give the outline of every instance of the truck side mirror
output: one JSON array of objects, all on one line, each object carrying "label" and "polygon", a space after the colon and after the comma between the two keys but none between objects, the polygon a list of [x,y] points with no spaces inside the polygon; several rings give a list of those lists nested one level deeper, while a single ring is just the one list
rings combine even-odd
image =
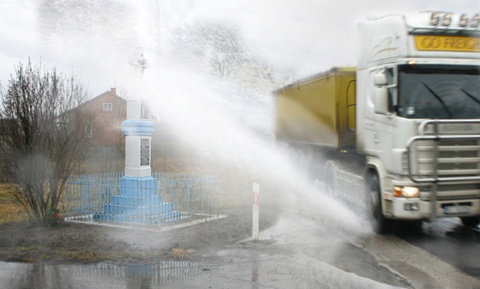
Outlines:
[{"label": "truck side mirror", "polygon": [[382,114],[386,114],[388,111],[388,93],[386,85],[387,85],[387,78],[385,73],[381,72],[382,73],[378,73],[373,76],[373,83],[375,87],[374,90],[374,109],[375,113]]},{"label": "truck side mirror", "polygon": [[374,75],[373,79],[374,85],[378,87],[387,85],[387,78],[385,74],[386,73],[379,73],[375,75]]},{"label": "truck side mirror", "polygon": [[382,114],[386,114],[388,111],[388,93],[386,85],[381,87],[376,87],[374,90],[374,109],[375,113]]}]

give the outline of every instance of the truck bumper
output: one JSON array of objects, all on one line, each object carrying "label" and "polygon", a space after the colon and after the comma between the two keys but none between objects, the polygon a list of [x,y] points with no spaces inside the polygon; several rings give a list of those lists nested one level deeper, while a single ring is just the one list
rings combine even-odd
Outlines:
[{"label": "truck bumper", "polygon": [[[422,200],[418,198],[395,198],[392,200],[385,200],[385,210],[387,217],[395,219],[418,220],[426,220],[431,219],[432,206],[431,202]],[[458,200],[454,201],[444,200],[436,200],[436,211],[435,218],[456,217],[480,216],[480,199],[469,199],[465,200]]]}]

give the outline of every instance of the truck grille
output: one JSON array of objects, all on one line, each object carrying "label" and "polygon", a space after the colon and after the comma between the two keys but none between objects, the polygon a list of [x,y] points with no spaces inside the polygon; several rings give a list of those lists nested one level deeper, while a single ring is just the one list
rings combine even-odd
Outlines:
[{"label": "truck grille", "polygon": [[419,135],[410,139],[407,145],[407,165],[410,178],[414,181],[420,183],[437,182],[435,183],[464,181],[467,180],[480,181],[480,121],[473,121],[439,120],[433,121],[424,121],[419,127]]},{"label": "truck grille", "polygon": [[437,162],[435,165],[435,141],[427,141],[419,142],[417,149],[418,174],[432,177],[436,174],[438,176],[475,176],[480,175],[480,170],[479,166],[480,162],[480,149],[479,140],[473,139],[466,140],[444,140],[436,141],[437,149]]},{"label": "truck grille", "polygon": [[[458,201],[463,199],[467,200],[480,197],[480,184],[471,184],[442,184],[435,187],[437,200],[454,200]],[[421,200],[429,201],[431,197],[431,193],[434,188],[431,186],[422,186],[421,189]]]}]

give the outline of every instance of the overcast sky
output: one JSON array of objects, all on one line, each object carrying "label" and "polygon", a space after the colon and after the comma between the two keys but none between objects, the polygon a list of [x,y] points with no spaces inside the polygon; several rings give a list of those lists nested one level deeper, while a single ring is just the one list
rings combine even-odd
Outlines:
[{"label": "overcast sky", "polygon": [[[244,38],[256,52],[276,66],[291,69],[299,75],[307,75],[326,70],[333,66],[355,65],[358,39],[356,32],[356,23],[370,15],[437,10],[472,13],[480,11],[480,1],[475,0],[278,0],[162,0],[161,3],[166,25],[173,26],[182,22],[193,23],[198,19],[218,19],[236,23],[241,29]],[[35,65],[41,60],[43,64],[49,67],[55,66],[59,70],[68,74],[75,70],[88,85],[93,97],[113,87],[124,86],[125,74],[120,71],[128,66],[128,61],[125,57],[137,46],[148,47],[153,45],[155,37],[148,21],[149,0],[133,1],[119,0],[119,3],[135,3],[130,14],[117,16],[114,11],[103,10],[94,21],[98,27],[107,22],[109,30],[99,28],[102,33],[79,33],[74,25],[67,28],[70,30],[59,33],[45,30],[54,27],[42,25],[50,18],[39,12],[39,0],[0,0],[0,34],[2,38],[0,42],[0,81],[5,85],[18,62],[25,63],[30,57]],[[80,23],[78,30],[84,29],[90,23]],[[66,11],[67,14],[75,15],[75,11]],[[48,37],[56,33],[56,38]]]}]

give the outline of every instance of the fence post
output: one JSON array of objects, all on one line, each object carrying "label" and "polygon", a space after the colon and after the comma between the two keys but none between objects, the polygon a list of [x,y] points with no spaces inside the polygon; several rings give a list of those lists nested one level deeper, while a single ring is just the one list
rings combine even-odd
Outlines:
[{"label": "fence post", "polygon": [[252,186],[253,194],[252,217],[252,239],[254,240],[258,240],[259,238],[259,209],[260,195],[260,191],[259,184],[255,183],[254,182]]}]

